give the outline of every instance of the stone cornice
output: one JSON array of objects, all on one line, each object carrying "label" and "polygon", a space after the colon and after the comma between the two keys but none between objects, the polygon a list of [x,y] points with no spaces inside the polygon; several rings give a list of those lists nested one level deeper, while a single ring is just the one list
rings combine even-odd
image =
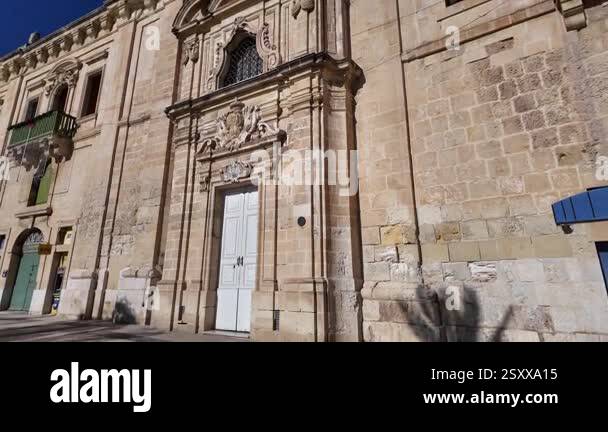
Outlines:
[{"label": "stone cornice", "polygon": [[174,122],[180,119],[191,116],[195,113],[199,113],[213,106],[224,104],[237,98],[242,98],[247,94],[259,88],[269,89],[283,84],[292,77],[300,73],[311,73],[321,70],[325,72],[325,77],[328,82],[339,85],[346,85],[350,87],[350,91],[354,94],[360,89],[364,82],[361,70],[354,62],[347,60],[338,61],[326,53],[312,53],[282,64],[263,74],[251,79],[204,95],[196,99],[182,101],[169,107],[165,111],[168,117]]},{"label": "stone cornice", "polygon": [[[460,35],[460,42],[464,43],[521,23],[550,13],[555,13],[555,7],[554,0],[545,0],[534,5],[508,15],[461,30]],[[446,42],[449,36],[446,37],[421,45],[402,54],[402,61],[409,62],[448,50]]]},{"label": "stone cornice", "polygon": [[24,46],[0,59],[0,85],[19,75],[67,57],[70,53],[106,36],[128,22],[140,19],[163,8],[164,4],[174,0],[105,0],[104,5],[52,34],[28,46]]}]

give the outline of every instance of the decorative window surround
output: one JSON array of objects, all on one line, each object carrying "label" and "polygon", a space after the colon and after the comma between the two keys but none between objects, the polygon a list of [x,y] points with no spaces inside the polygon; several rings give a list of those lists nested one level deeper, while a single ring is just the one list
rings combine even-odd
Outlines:
[{"label": "decorative window surround", "polygon": [[47,97],[54,92],[58,87],[64,84],[68,86],[68,88],[73,89],[77,83],[80,70],[82,69],[82,64],[79,60],[69,59],[60,63],[52,69],[44,80],[45,86],[45,93]]},{"label": "decorative window surround", "polygon": [[278,50],[273,40],[273,33],[269,24],[264,22],[259,28],[249,22],[243,17],[237,17],[228,31],[227,37],[216,41],[213,59],[213,66],[210,71],[207,81],[206,88],[209,92],[216,90],[220,87],[220,80],[227,62],[226,49],[237,35],[239,31],[243,31],[255,37],[257,50],[263,62],[263,72],[267,72],[280,64],[281,60]]}]

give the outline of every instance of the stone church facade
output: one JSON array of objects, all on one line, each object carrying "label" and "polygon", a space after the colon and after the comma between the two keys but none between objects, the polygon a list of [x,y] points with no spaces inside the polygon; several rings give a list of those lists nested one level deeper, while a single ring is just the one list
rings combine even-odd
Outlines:
[{"label": "stone church facade", "polygon": [[31,38],[28,44],[0,59],[0,133],[3,179],[0,189],[0,309],[89,319],[106,319],[192,333],[220,330],[249,333],[252,339],[266,341],[579,341],[608,339],[607,257],[608,249],[608,8],[596,0],[106,0],[100,8],[44,39]]}]

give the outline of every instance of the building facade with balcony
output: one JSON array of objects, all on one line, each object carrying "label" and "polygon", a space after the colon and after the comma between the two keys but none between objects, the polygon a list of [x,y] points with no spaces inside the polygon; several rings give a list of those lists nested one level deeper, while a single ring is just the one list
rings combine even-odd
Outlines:
[{"label": "building facade with balcony", "polygon": [[219,330],[248,333],[256,340],[338,341],[480,340],[606,340],[608,336],[608,213],[606,209],[608,178],[608,9],[598,1],[532,0],[439,0],[419,2],[396,0],[109,0],[91,14],[0,59],[0,139],[9,175],[0,187],[0,309],[151,325],[172,331],[199,332]]}]

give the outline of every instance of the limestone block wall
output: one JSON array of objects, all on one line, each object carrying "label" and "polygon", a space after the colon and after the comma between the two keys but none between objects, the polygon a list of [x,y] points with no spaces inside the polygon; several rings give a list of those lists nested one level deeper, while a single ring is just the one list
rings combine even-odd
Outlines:
[{"label": "limestone block wall", "polygon": [[[34,227],[42,231],[46,240],[54,246],[53,252],[62,248],[54,244],[59,228],[71,225],[74,233],[67,278],[62,295],[60,314],[80,317],[111,318],[115,316],[115,305],[124,297],[129,305],[122,310],[143,322],[144,290],[141,283],[148,283],[160,258],[160,249],[167,149],[170,124],[163,111],[173,100],[177,44],[170,29],[181,2],[169,0],[142,2],[129,0],[119,2],[107,2],[94,13],[19,53],[0,60],[0,93],[2,100],[0,139],[7,145],[6,127],[21,120],[29,97],[40,94],[39,115],[49,110],[53,94],[46,89],[54,79],[65,80],[69,87],[67,112],[77,118],[79,128],[74,140],[74,151],[71,160],[53,164],[54,176],[48,205],[51,214],[16,218],[16,213],[25,210],[33,173],[16,167],[10,171],[13,181],[3,184],[0,211],[0,229],[10,233],[5,251],[11,249],[20,232]],[[102,70],[102,85],[96,115],[83,117],[80,113],[85,95],[87,75]],[[31,308],[32,313],[49,312],[36,298],[50,299],[52,256],[41,258],[38,285]],[[70,70],[68,75],[53,74]],[[4,259],[3,266],[8,266],[10,260]]]},{"label": "limestone block wall", "polygon": [[[171,32],[174,17],[180,6],[179,1],[165,5],[163,10],[137,23],[128,35],[134,39],[133,50],[125,71],[128,78],[123,89],[124,104],[119,117],[114,160],[110,176],[111,183],[103,229],[103,236],[99,269],[107,278],[107,283],[101,286],[96,298],[96,313],[102,318],[115,318],[119,308],[122,321],[144,323],[148,304],[147,299],[151,285],[157,276],[162,265],[161,242],[166,181],[170,145],[168,141],[171,125],[163,110],[174,101],[174,77],[177,60],[177,42]],[[153,35],[159,35],[158,47],[150,46]]]},{"label": "limestone block wall", "polygon": [[351,4],[351,32],[353,60],[363,69],[365,84],[357,96],[356,125],[359,155],[360,197],[364,273],[363,306],[363,329],[365,341],[410,339],[418,330],[426,337],[436,329],[408,325],[407,311],[427,305],[427,295],[422,289],[416,215],[409,146],[408,126],[401,60],[401,37],[399,23],[396,19],[400,13],[400,4],[391,0],[383,0],[376,2],[357,1]]},{"label": "limestone block wall", "polygon": [[[362,182],[362,217],[365,252],[365,281],[372,289],[364,292],[364,326],[367,340],[545,340],[605,338],[608,313],[605,288],[590,227],[576,226],[568,235],[554,224],[550,204],[592,186],[605,185],[595,177],[595,161],[606,149],[606,9],[597,6],[586,9],[587,26],[578,32],[567,32],[562,16],[550,1],[488,2],[469,0],[448,8],[441,2],[422,6],[413,2],[388,2],[377,10],[365,4],[353,4],[353,52],[366,73],[367,85],[378,75],[367,96],[365,88],[359,97],[358,128],[365,158],[381,158],[383,147],[381,118],[366,120],[365,108],[379,110],[397,91],[379,94],[378,89],[405,86],[407,112],[394,120],[401,128],[389,135],[399,140],[393,155],[407,153],[409,141],[414,173],[415,218],[411,216],[411,241],[390,239],[390,223],[385,212],[370,204],[383,198],[386,171],[370,173],[370,164],[361,164],[372,177]],[[403,282],[394,295],[387,290],[403,272],[397,272],[403,259],[413,258],[409,274],[420,279],[413,295]],[[459,51],[445,51],[445,35],[449,26],[458,26],[462,40]],[[380,83],[381,69],[390,67],[397,78],[402,61],[404,83]],[[391,40],[373,33],[388,32],[396,41],[391,52],[381,51],[380,40]],[[416,268],[416,247],[409,255],[406,248],[420,240],[421,275]],[[460,292],[461,307],[451,311],[453,295]],[[396,27],[395,16],[400,16],[401,34]],[[372,193],[365,199],[366,185]]]}]

